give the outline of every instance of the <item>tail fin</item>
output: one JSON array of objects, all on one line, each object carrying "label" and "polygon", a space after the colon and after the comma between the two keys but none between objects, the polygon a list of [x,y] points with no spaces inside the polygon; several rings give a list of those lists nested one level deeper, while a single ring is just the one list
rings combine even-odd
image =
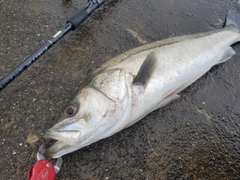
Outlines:
[{"label": "tail fin", "polygon": [[233,10],[230,10],[227,15],[225,25],[225,27],[227,27],[231,26],[235,28],[239,31],[240,31],[240,15],[235,13]]}]

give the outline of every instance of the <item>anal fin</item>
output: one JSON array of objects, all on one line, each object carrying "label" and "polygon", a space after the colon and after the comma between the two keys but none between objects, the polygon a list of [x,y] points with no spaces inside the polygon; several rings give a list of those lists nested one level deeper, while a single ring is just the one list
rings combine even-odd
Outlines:
[{"label": "anal fin", "polygon": [[228,46],[230,47],[226,48],[225,52],[224,50],[222,56],[220,60],[217,64],[223,63],[224,62],[230,59],[235,53],[235,52],[232,47]]}]

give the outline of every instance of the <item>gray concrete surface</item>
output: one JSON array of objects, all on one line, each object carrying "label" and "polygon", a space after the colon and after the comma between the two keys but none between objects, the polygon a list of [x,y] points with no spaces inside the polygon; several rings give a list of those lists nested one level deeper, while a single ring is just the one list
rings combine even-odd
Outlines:
[{"label": "gray concrete surface", "polygon": [[[27,172],[32,163],[35,162],[36,151],[43,141],[42,135],[44,131],[55,123],[54,119],[76,93],[79,86],[92,70],[102,63],[118,54],[147,42],[151,42],[172,36],[202,32],[221,28],[228,10],[232,9],[240,13],[240,4],[238,0],[227,0],[223,1],[215,0],[130,0],[111,0],[96,12],[75,32],[71,32],[0,93],[0,180],[13,180],[26,179]],[[82,180],[89,179],[159,179],[168,180],[172,179],[213,180],[219,179],[228,180],[240,179],[240,119],[239,103],[240,99],[240,84],[239,80],[240,70],[240,47],[237,43],[234,47],[237,53],[231,60],[212,69],[198,81],[181,93],[181,98],[159,110],[155,111],[139,122],[109,138],[100,141],[63,157],[63,165],[57,179],[63,179],[67,180],[78,179]],[[27,57],[65,24],[65,21],[85,5],[86,1],[68,0],[70,1],[50,0],[29,1],[23,0],[0,0],[0,78],[3,77]]]}]

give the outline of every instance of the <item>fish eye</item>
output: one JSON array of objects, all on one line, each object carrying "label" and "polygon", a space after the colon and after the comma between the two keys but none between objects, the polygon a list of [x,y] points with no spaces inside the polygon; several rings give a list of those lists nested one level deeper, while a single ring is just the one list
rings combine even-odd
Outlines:
[{"label": "fish eye", "polygon": [[64,115],[68,117],[73,116],[75,113],[76,115],[77,110],[77,106],[74,105],[70,105],[66,107],[64,111]]}]

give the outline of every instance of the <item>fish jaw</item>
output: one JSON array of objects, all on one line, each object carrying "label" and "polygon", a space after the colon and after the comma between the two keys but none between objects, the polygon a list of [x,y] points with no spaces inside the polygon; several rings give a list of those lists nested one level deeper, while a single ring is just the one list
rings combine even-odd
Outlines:
[{"label": "fish jaw", "polygon": [[[52,139],[57,141],[52,146],[48,148],[46,152],[49,156],[53,158],[57,158],[74,151],[93,143],[94,142],[98,141],[100,139],[104,138],[107,133],[106,129],[102,128],[98,125],[94,126],[96,127],[91,128],[89,127],[81,128],[81,131],[73,130],[61,130],[54,128],[49,129],[44,135],[45,140],[46,139]],[[108,126],[104,126],[106,127],[111,129],[112,128]]]},{"label": "fish jaw", "polygon": [[52,139],[57,141],[51,147],[47,149],[47,154],[52,157],[55,158],[59,157],[72,151],[71,149],[76,146],[79,145],[77,144],[86,138],[84,137],[88,134],[91,134],[91,132],[87,132],[91,129],[85,127],[87,126],[81,121],[83,120],[79,120],[69,124],[65,124],[61,126],[57,125],[46,131],[43,137],[48,140],[48,139]]},{"label": "fish jaw", "polygon": [[78,142],[80,140],[81,136],[81,132],[76,130],[62,130],[62,131],[60,130],[50,129],[45,133],[44,138],[49,139],[53,139],[66,144],[67,145],[72,146]]}]

